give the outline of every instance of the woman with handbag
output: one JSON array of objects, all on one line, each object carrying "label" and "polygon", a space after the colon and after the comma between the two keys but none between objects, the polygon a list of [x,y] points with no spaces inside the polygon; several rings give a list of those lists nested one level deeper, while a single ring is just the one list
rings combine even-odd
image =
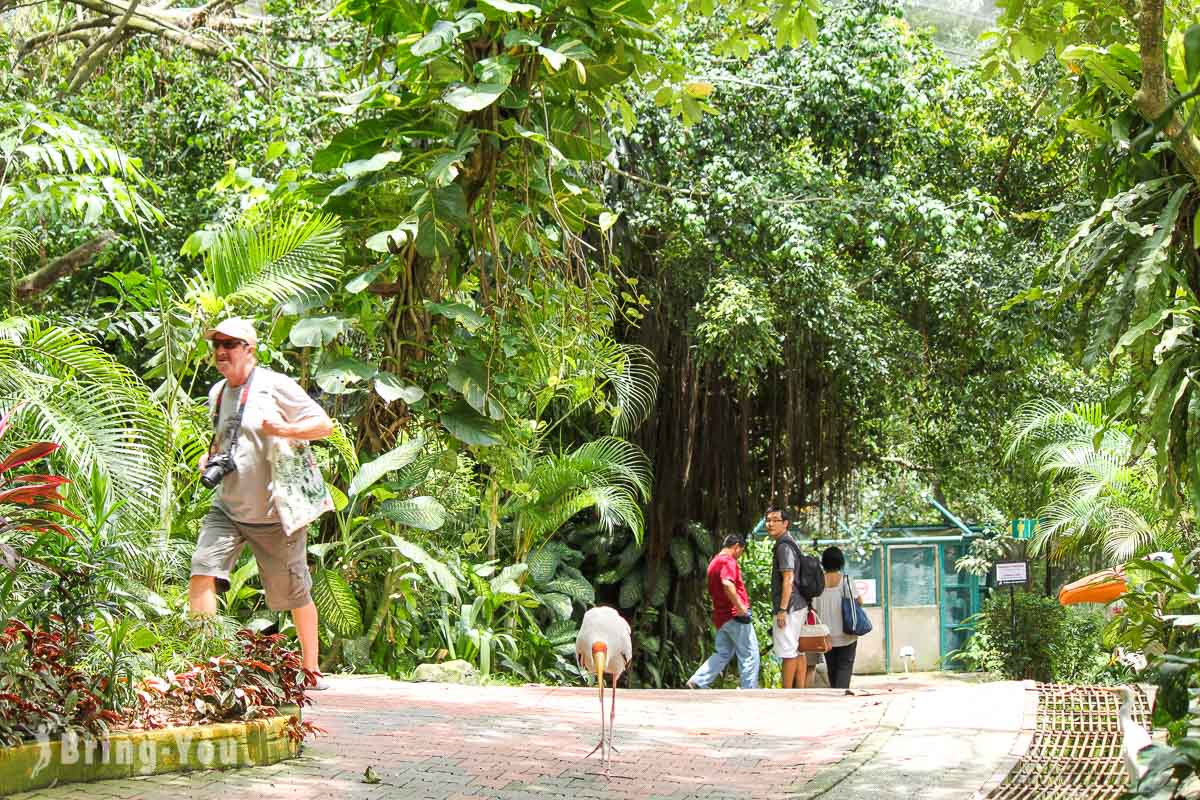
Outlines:
[{"label": "woman with handbag", "polygon": [[[865,614],[861,613],[861,598],[852,583],[843,573],[845,562],[844,554],[839,548],[831,546],[823,551],[821,560],[825,575],[825,590],[814,600],[813,605],[821,619],[830,629],[832,648],[824,654],[831,688],[849,689],[855,656],[858,636],[853,631],[858,623],[854,620],[859,616],[865,622]],[[844,614],[843,598],[850,600],[845,609],[850,613]],[[846,617],[850,617],[850,630],[847,629]],[[860,634],[869,631],[869,621],[866,630],[860,630]]]}]

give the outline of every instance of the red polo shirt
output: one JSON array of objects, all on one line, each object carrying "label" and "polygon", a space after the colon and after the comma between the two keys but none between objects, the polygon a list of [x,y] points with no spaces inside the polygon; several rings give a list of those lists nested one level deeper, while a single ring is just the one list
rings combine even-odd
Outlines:
[{"label": "red polo shirt", "polygon": [[707,579],[708,587],[713,604],[713,623],[718,629],[733,618],[737,612],[730,602],[723,585],[725,579],[733,582],[738,596],[744,607],[749,608],[748,597],[737,560],[731,555],[718,553],[710,562],[707,571]]}]

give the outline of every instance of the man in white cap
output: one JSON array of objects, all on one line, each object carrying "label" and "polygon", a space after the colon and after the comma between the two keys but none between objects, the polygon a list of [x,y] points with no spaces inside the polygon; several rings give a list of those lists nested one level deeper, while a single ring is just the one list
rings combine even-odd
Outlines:
[{"label": "man in white cap", "polygon": [[317,611],[310,594],[311,580],[306,558],[306,531],[284,532],[273,503],[270,451],[274,436],[306,441],[330,436],[333,423],[321,407],[292,379],[257,365],[257,336],[251,321],[231,317],[204,334],[211,341],[216,368],[225,377],[210,389],[208,408],[214,424],[213,442],[199,465],[205,484],[215,486],[212,508],[203,521],[191,567],[189,604],[192,615],[215,615],[217,582],[225,584],[245,545],[249,544],[256,559],[268,606],[274,611],[291,610],[306,668],[318,670]]}]

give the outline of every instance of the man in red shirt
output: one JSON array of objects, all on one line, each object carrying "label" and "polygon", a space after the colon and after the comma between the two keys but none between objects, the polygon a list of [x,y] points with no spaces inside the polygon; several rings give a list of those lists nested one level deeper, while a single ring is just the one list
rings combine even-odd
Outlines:
[{"label": "man in red shirt", "polygon": [[759,650],[750,614],[749,601],[738,562],[745,549],[745,541],[740,535],[732,534],[725,537],[721,551],[711,560],[707,570],[708,589],[713,603],[713,622],[716,628],[716,652],[705,661],[687,682],[688,688],[705,688],[711,685],[735,655],[738,661],[741,689],[757,689],[759,666]]}]

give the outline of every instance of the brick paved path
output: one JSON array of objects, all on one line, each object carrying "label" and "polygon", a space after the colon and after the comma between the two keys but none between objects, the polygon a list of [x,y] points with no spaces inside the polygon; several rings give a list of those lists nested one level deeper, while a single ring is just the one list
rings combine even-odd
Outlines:
[{"label": "brick paved path", "polygon": [[[583,758],[597,742],[599,709],[596,691],[582,688],[481,687],[404,683],[375,678],[334,678],[332,690],[319,694],[305,716],[329,732],[308,745],[300,759],[268,767],[219,772],[215,771],[66,786],[16,797],[23,799],[144,798],[156,800],[181,797],[229,800],[246,797],[297,798],[439,798],[499,798],[503,800],[569,798],[780,798],[796,792],[823,770],[825,783],[843,759],[874,733],[878,739],[885,713],[915,696],[901,691],[849,697],[834,691],[619,691],[614,741],[617,747],[609,779],[602,774],[596,757]],[[365,785],[361,777],[369,765],[382,782]]]}]

